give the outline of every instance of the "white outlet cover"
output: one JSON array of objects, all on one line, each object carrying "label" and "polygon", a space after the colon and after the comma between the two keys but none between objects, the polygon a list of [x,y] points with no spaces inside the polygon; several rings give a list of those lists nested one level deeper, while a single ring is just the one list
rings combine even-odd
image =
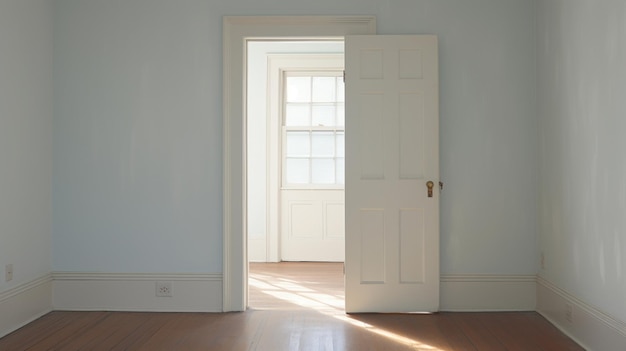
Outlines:
[{"label": "white outlet cover", "polygon": [[172,283],[170,282],[156,282],[156,296],[159,297],[172,297]]}]

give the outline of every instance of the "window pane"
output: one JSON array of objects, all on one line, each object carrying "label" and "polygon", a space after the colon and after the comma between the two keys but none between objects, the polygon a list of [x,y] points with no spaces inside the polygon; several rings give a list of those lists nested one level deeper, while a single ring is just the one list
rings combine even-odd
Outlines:
[{"label": "window pane", "polygon": [[336,98],[336,77],[313,77],[313,102],[334,102]]},{"label": "window pane", "polygon": [[345,100],[345,85],[343,81],[343,77],[337,77],[337,101],[342,102],[346,101]]},{"label": "window pane", "polygon": [[337,104],[337,126],[345,126],[345,107],[343,103],[341,104]]},{"label": "window pane", "polygon": [[312,126],[335,126],[335,109],[336,109],[334,105],[314,105],[312,108]]},{"label": "window pane", "polygon": [[312,156],[317,157],[333,157],[335,153],[335,147],[334,132],[313,132],[311,136],[312,136]]},{"label": "window pane", "polygon": [[335,183],[335,163],[333,159],[312,159],[312,183],[319,184],[331,184]]},{"label": "window pane", "polygon": [[311,77],[286,77],[287,97],[287,102],[311,102]]},{"label": "window pane", "polygon": [[345,134],[342,132],[338,132],[336,135],[336,147],[337,149],[336,153],[337,157],[345,157]]},{"label": "window pane", "polygon": [[305,184],[309,183],[309,159],[291,159],[287,158],[286,163],[286,167],[285,171],[286,181],[289,184]]},{"label": "window pane", "polygon": [[343,158],[337,158],[336,161],[337,184],[345,184],[345,159]]},{"label": "window pane", "polygon": [[309,132],[287,132],[286,135],[287,142],[287,146],[286,153],[287,157],[308,157],[310,154],[310,136]]},{"label": "window pane", "polygon": [[286,113],[285,120],[285,126],[310,126],[310,120],[309,115],[310,109],[308,104],[287,104],[285,112]]}]

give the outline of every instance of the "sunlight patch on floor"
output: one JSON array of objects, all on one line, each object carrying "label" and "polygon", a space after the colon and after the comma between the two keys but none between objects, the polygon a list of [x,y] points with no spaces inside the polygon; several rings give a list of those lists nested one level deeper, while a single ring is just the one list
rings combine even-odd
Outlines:
[{"label": "sunlight patch on floor", "polygon": [[343,296],[332,295],[312,290],[311,288],[303,286],[292,280],[259,274],[250,273],[249,284],[263,293],[291,304],[303,307],[332,317],[349,324],[363,329],[391,340],[397,343],[408,346],[415,350],[424,351],[448,351],[386,330],[352,318],[345,313]]},{"label": "sunlight patch on floor", "polygon": [[334,317],[338,319],[351,324],[365,329],[371,332],[388,338],[400,343],[413,347],[417,350],[440,351],[446,351],[446,350],[429,345],[382,329],[371,325],[367,323],[353,319],[346,315],[334,315]]}]

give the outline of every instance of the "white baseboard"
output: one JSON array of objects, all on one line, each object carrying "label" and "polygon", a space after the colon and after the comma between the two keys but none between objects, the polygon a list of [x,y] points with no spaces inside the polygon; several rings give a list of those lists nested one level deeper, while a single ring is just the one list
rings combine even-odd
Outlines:
[{"label": "white baseboard", "polygon": [[[55,310],[87,311],[92,310],[121,311],[185,312],[221,312],[223,308],[222,301],[222,274],[127,274],[109,273],[53,272],[53,292],[52,305]],[[156,297],[156,282],[171,282],[172,297]]]},{"label": "white baseboard", "polygon": [[51,311],[52,307],[51,299],[52,293],[52,282],[51,275],[48,274],[30,282],[25,283],[0,293],[0,338],[14,331]]},{"label": "white baseboard", "polygon": [[442,275],[440,282],[440,310],[445,311],[534,311],[536,307],[536,275]]},{"label": "white baseboard", "polygon": [[626,346],[626,323],[615,318],[580,300],[542,277],[538,277],[537,296],[537,311],[558,328],[578,343],[588,351],[623,351]]}]

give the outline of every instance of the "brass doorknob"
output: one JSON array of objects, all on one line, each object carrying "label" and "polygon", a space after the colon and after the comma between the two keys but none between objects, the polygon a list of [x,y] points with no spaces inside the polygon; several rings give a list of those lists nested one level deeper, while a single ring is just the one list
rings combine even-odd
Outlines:
[{"label": "brass doorknob", "polygon": [[433,192],[434,182],[432,181],[428,181],[426,184],[426,185],[428,189],[428,197],[432,197],[433,196]]}]

